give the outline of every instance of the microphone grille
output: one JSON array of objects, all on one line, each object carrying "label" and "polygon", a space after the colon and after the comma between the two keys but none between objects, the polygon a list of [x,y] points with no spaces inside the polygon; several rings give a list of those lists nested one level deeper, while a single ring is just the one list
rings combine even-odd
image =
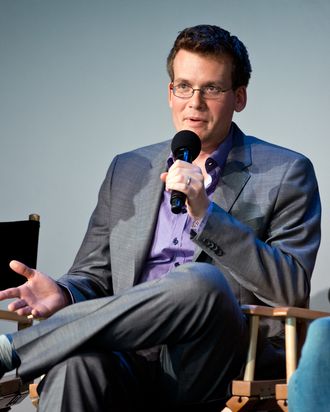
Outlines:
[{"label": "microphone grille", "polygon": [[171,149],[175,158],[179,149],[183,148],[187,148],[190,152],[193,161],[199,155],[201,148],[201,142],[197,134],[189,130],[182,130],[177,133],[173,138],[171,145]]}]

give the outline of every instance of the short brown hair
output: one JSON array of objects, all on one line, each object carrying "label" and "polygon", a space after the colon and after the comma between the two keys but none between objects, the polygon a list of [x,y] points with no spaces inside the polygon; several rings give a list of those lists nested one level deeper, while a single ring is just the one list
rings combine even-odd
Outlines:
[{"label": "short brown hair", "polygon": [[174,59],[179,50],[182,49],[203,55],[217,57],[225,54],[231,56],[233,60],[232,87],[234,90],[241,86],[247,86],[249,81],[252,70],[247,50],[245,46],[236,36],[232,36],[229,32],[217,26],[209,25],[200,25],[187,28],[180,32],[176,39],[167,59],[167,70],[171,80],[174,81],[174,74],[173,65]]}]

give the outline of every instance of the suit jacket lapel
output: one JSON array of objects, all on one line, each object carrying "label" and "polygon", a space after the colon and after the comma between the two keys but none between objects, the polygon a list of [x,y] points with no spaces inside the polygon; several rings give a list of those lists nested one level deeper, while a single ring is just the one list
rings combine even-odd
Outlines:
[{"label": "suit jacket lapel", "polygon": [[154,160],[151,163],[148,179],[145,176],[142,181],[143,188],[139,193],[137,200],[137,217],[135,238],[134,281],[136,281],[141,272],[143,263],[144,263],[150,248],[151,243],[153,239],[155,227],[157,222],[158,214],[164,188],[164,184],[160,180],[160,174],[166,170],[166,160],[169,154],[168,146],[165,151],[156,156]]},{"label": "suit jacket lapel", "polygon": [[135,211],[134,218],[127,227],[124,234],[122,233],[124,239],[126,239],[127,249],[131,251],[124,266],[122,265],[117,278],[117,285],[118,289],[124,289],[130,287],[137,282],[138,278],[141,273],[143,264],[148,254],[153,237],[158,215],[159,208],[162,197],[164,186],[160,180],[160,174],[166,170],[166,160],[170,152],[170,143],[162,145],[163,147],[157,146],[158,151],[147,156],[134,177],[135,184],[140,188],[134,198]]},{"label": "suit jacket lapel", "polygon": [[233,205],[249,179],[250,176],[246,169],[251,163],[251,147],[245,143],[245,136],[236,125],[234,125],[235,129],[233,139],[233,146],[230,152],[229,152],[225,166],[214,194],[213,201],[226,211],[229,213]]},{"label": "suit jacket lapel", "polygon": [[[213,202],[229,213],[240,194],[250,177],[250,175],[246,169],[251,163],[251,148],[245,141],[245,136],[241,130],[234,124],[233,146],[228,155],[226,163],[213,196]],[[194,254],[194,260],[197,260],[200,256],[202,249],[198,246]]]}]

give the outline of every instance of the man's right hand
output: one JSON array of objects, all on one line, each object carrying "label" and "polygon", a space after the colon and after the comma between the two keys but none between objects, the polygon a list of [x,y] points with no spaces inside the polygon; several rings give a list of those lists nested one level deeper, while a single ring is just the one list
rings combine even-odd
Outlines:
[{"label": "man's right hand", "polygon": [[25,277],[28,280],[23,284],[21,286],[0,291],[0,300],[15,298],[17,299],[8,305],[8,310],[15,312],[19,315],[32,315],[36,318],[44,318],[48,317],[60,309],[68,305],[70,302],[64,290],[50,277],[34,269],[32,269],[20,262],[14,260],[10,262],[10,268],[17,273]]}]

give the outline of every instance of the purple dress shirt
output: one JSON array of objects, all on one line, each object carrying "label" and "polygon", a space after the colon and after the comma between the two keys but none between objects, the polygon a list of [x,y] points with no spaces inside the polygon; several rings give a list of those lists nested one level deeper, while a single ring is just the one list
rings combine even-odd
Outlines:
[{"label": "purple dress shirt", "polygon": [[[194,253],[194,245],[190,237],[190,231],[194,222],[185,210],[181,213],[177,214],[171,213],[170,202],[170,192],[164,191],[163,196],[159,211],[158,219],[152,244],[145,267],[145,269],[140,279],[140,283],[159,278],[164,276],[175,267],[191,261]],[[206,192],[211,201],[213,194],[226,161],[228,154],[232,147],[232,126],[227,137],[211,155],[206,161],[205,165],[208,177],[205,181]],[[172,153],[168,160],[168,168],[174,163]]]}]

